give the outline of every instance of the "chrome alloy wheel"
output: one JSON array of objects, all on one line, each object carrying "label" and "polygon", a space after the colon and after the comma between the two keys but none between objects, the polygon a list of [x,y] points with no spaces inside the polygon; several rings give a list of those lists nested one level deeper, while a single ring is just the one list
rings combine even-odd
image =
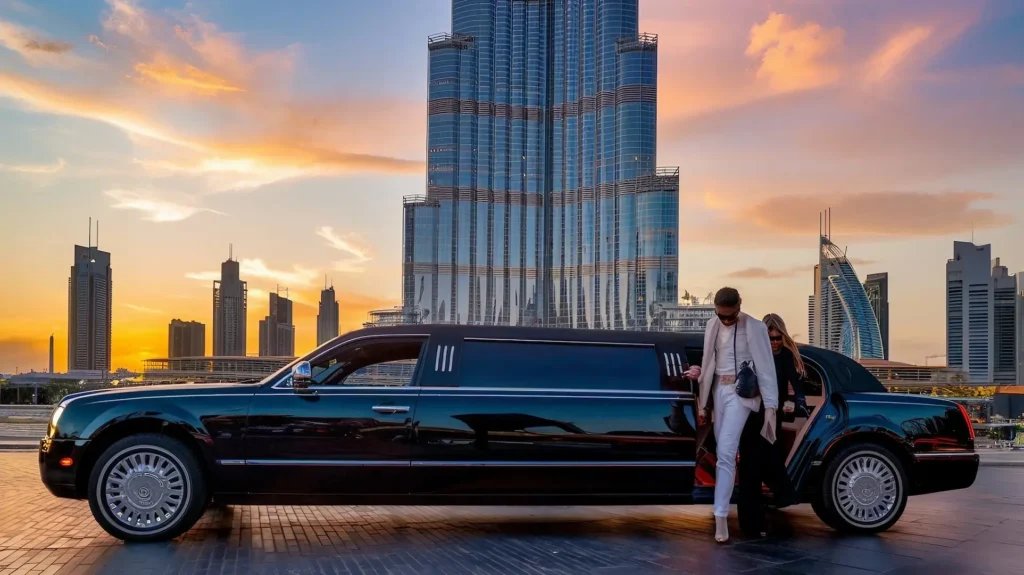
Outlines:
[{"label": "chrome alloy wheel", "polygon": [[105,514],[128,530],[136,532],[157,532],[169,527],[188,506],[191,495],[190,478],[181,461],[170,452],[155,446],[137,446],[122,451],[109,460],[101,475],[103,479],[99,492]]},{"label": "chrome alloy wheel", "polygon": [[848,458],[835,477],[833,495],[837,508],[847,521],[859,527],[870,528],[880,525],[888,519],[899,502],[903,488],[900,478],[889,461],[873,452],[859,452]]}]

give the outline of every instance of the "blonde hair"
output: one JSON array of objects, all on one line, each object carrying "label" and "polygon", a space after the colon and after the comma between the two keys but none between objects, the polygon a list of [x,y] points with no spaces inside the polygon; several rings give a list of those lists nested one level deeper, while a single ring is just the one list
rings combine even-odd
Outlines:
[{"label": "blonde hair", "polygon": [[789,334],[784,321],[778,314],[770,313],[764,317],[763,321],[769,331],[776,330],[783,336],[783,346],[790,350],[793,355],[797,372],[806,377],[806,369],[800,353],[795,342]]}]

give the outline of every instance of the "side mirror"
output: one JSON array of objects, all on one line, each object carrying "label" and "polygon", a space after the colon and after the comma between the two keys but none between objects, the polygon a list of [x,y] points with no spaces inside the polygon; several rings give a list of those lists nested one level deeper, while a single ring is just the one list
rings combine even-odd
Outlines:
[{"label": "side mirror", "polygon": [[295,394],[310,394],[314,392],[310,388],[312,381],[312,375],[311,366],[308,361],[299,361],[292,369],[291,378],[292,376],[292,389]]}]

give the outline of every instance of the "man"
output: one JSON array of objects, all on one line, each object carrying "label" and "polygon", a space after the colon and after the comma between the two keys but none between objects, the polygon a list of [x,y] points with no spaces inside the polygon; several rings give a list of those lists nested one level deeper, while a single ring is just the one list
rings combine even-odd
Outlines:
[{"label": "man", "polygon": [[[774,412],[778,407],[778,394],[774,364],[769,336],[765,324],[741,311],[742,300],[737,289],[726,287],[718,291],[715,297],[716,316],[710,320],[706,329],[702,367],[690,371],[699,380],[698,424],[703,425],[709,416],[708,401],[713,397],[713,427],[717,446],[714,514],[716,519],[715,540],[722,543],[728,540],[728,514],[735,478],[736,456],[744,426],[750,414],[758,412],[763,399],[766,413],[765,422],[760,434],[768,441],[774,443],[776,436]],[[742,398],[735,392],[736,377],[745,362],[757,375],[759,395],[751,398]]]}]

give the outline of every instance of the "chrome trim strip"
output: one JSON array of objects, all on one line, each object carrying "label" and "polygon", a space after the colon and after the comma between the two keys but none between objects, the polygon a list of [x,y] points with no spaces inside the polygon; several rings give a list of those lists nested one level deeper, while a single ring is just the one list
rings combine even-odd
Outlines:
[{"label": "chrome trim strip", "polygon": [[693,395],[689,392],[662,390],[653,391],[649,390],[605,389],[548,388],[518,388],[496,387],[472,387],[450,386],[424,386],[419,388],[423,391],[439,390],[444,391],[450,391],[499,392],[528,392],[532,393],[549,392],[565,394],[567,393],[630,394],[675,396],[680,395]]},{"label": "chrome trim strip", "polygon": [[410,467],[410,460],[318,460],[300,459],[292,460],[270,459],[249,459],[244,461],[246,466],[285,466],[308,467]]},{"label": "chrome trim strip", "polygon": [[453,364],[456,350],[455,346],[452,346],[447,369],[448,372],[452,372],[453,368]]},{"label": "chrome trim strip", "polygon": [[929,403],[913,402],[893,402],[869,400],[853,399],[846,398],[846,403],[858,403],[892,405],[929,407],[933,408],[944,407],[948,409],[951,407]]},{"label": "chrome trim strip", "polygon": [[252,459],[248,460],[217,460],[221,465],[328,467],[613,467],[678,467],[687,468],[696,466],[694,461],[420,461],[398,460],[311,460]]},{"label": "chrome trim strip", "polygon": [[915,453],[914,455],[915,459],[942,459],[951,458],[972,459],[980,457],[978,453],[973,451],[949,451],[947,452],[931,452]]},{"label": "chrome trim strip", "polygon": [[439,371],[439,366],[441,351],[441,346],[437,346],[436,350],[435,365],[435,372]]},{"label": "chrome trim strip", "polygon": [[173,399],[182,398],[205,397],[252,397],[256,393],[246,393],[242,394],[232,393],[227,393],[223,394],[192,394],[170,395],[128,397],[98,401],[94,403],[106,403],[150,399]]},{"label": "chrome trim strip", "polygon": [[412,461],[412,467],[628,467],[632,468],[639,467],[695,467],[695,462],[691,461]]},{"label": "chrome trim strip", "polygon": [[526,339],[492,338],[466,337],[463,341],[484,342],[526,343],[570,344],[577,345],[611,346],[628,347],[636,347],[653,348],[656,344],[650,343],[612,342],[588,341],[556,340],[538,339]]},{"label": "chrome trim strip", "polygon": [[[667,397],[650,397],[634,396],[612,395],[557,395],[527,394],[473,394],[469,393],[465,394],[455,393],[446,394],[430,393],[421,393],[419,397],[468,397],[491,398],[529,398],[566,399],[609,399],[662,401],[673,398]],[[680,397],[674,399],[682,399],[693,396],[690,394],[680,394]]]}]

